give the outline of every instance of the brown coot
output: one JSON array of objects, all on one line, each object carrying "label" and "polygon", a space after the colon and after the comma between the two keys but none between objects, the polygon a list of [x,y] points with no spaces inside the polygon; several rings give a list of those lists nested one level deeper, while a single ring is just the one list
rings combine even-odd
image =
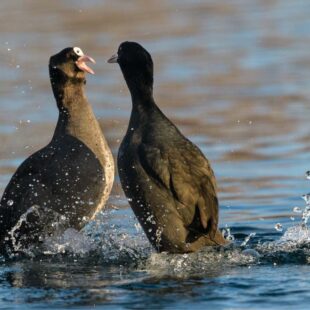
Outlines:
[{"label": "brown coot", "polygon": [[84,54],[79,47],[71,47],[63,50],[50,58],[49,67],[51,85],[59,111],[59,117],[53,137],[49,144],[26,159],[18,168],[6,188],[0,203],[0,247],[3,251],[4,247],[9,248],[14,251],[30,243],[36,242],[47,234],[51,234],[56,226],[56,222],[61,219],[63,227],[72,227],[78,230],[103,207],[110,193],[114,178],[114,168],[113,157],[90,105],[85,95],[85,72],[93,74],[93,70],[86,65],[86,61],[95,62],[92,58]]}]

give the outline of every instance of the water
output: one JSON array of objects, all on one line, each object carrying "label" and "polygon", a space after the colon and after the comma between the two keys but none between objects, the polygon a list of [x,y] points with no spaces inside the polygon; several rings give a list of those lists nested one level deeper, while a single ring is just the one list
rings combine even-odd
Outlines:
[{"label": "water", "polygon": [[308,308],[310,286],[308,278],[310,250],[306,202],[309,191],[309,153],[310,71],[309,64],[310,30],[310,5],[309,1],[265,0],[204,1],[194,0],[146,2],[141,0],[127,1],[74,1],[50,2],[17,0],[1,2],[0,57],[1,74],[0,79],[0,194],[21,161],[50,140],[57,118],[56,106],[49,85],[47,64],[49,56],[66,46],[78,46],[98,62],[93,67],[97,75],[88,77],[87,93],[115,155],[126,129],[131,106],[129,94],[118,67],[104,63],[117,49],[119,42],[126,40],[138,40],[152,53],[155,64],[155,97],[159,105],[190,139],[196,143],[210,159],[217,177],[221,207],[220,225],[233,244],[224,249],[206,249],[201,252],[188,255],[157,254],[152,251],[130,209],[117,180],[106,211],[80,233],[70,230],[44,243],[42,249],[32,249],[33,255],[0,262],[0,308],[78,307],[141,308],[193,308],[231,309],[256,308],[286,309],[297,305],[299,310]]}]

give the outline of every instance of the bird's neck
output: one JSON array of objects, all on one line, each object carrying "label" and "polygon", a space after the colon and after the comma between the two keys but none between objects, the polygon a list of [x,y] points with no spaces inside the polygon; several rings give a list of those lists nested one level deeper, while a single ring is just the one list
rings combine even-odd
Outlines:
[{"label": "bird's neck", "polygon": [[61,75],[57,76],[55,77],[51,77],[51,84],[53,92],[58,108],[60,112],[66,110],[70,111],[70,110],[74,105],[78,104],[79,98],[81,102],[86,101],[86,98],[84,88],[85,83],[86,85],[86,80],[83,78],[73,78],[69,79]]},{"label": "bird's neck", "polygon": [[91,107],[87,100],[84,91],[84,84],[82,85],[66,85],[57,91],[53,88],[59,111],[59,116],[52,142],[64,138],[67,136],[71,136],[81,141],[95,153],[99,158],[102,151],[102,146],[106,144],[106,143],[103,137],[101,129],[94,115]]},{"label": "bird's neck", "polygon": [[128,126],[127,132],[130,136],[136,133],[141,132],[141,130],[147,130],[153,126],[159,125],[159,123],[166,120],[166,116],[164,114],[156,104],[152,96],[146,96],[148,97],[142,96],[144,97],[132,97],[132,109],[130,119]]},{"label": "bird's neck", "polygon": [[132,98],[133,105],[147,104],[149,102],[154,102],[153,97],[153,72],[145,70],[135,70],[132,68],[128,68],[121,64],[121,69]]},{"label": "bird's neck", "polygon": [[[132,99],[132,109],[129,123],[127,133],[131,136],[136,132],[141,132],[143,128],[146,130],[155,126],[159,127],[166,126],[167,130],[172,130],[173,132],[177,129],[170,120],[166,116],[157,105],[153,97],[153,93],[151,90],[149,93],[145,92],[141,95],[140,93],[131,93]],[[135,130],[138,129],[138,131]]]},{"label": "bird's neck", "polygon": [[131,92],[132,106],[132,117],[135,116],[138,118],[140,123],[141,121],[152,113],[152,111],[156,110],[157,107],[153,97],[152,91],[148,92],[143,91],[145,92]]},{"label": "bird's neck", "polygon": [[132,99],[133,105],[141,105],[139,104],[145,105],[149,103],[153,103],[154,102],[153,95],[153,86],[151,85],[141,85],[141,83],[134,83],[134,81],[129,84],[128,84]]}]

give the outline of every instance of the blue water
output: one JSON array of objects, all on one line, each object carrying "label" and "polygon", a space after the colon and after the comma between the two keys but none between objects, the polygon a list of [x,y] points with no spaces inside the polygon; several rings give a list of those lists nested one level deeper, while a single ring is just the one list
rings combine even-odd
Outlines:
[{"label": "blue water", "polygon": [[0,32],[0,195],[20,162],[50,140],[57,118],[57,111],[49,84],[47,64],[49,56],[68,46],[79,46],[98,62],[94,67],[96,75],[88,77],[87,94],[114,154],[117,150],[126,129],[131,106],[129,94],[118,67],[106,64],[106,60],[115,53],[120,42],[133,39],[143,44],[152,54],[155,65],[155,97],[158,104],[188,137],[197,144],[211,161],[219,184],[220,212],[220,226],[233,241],[227,248],[207,248],[198,253],[183,255],[156,254],[151,248],[126,201],[117,178],[107,209],[79,233],[70,229],[57,239],[47,240],[42,248],[13,259],[0,262],[0,308],[104,308],[247,309],[273,309],[308,309],[310,285],[308,278],[310,258],[310,235],[301,213],[293,212],[294,207],[305,209],[307,203],[300,197],[309,192],[310,182],[304,175],[310,168],[309,154],[310,76],[310,3],[304,0],[292,1],[234,0],[156,1],[152,2],[111,0],[44,2],[37,0],[1,1],[0,8],[1,27]]}]

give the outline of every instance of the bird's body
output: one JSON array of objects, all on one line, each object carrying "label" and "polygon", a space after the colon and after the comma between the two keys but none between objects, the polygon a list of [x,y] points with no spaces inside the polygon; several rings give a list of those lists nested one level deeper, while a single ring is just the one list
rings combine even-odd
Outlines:
[{"label": "bird's body", "polygon": [[[85,81],[84,77],[70,78],[59,81],[57,74],[53,75],[53,69],[50,63],[52,86],[59,110],[59,116],[56,128],[51,142],[45,147],[33,154],[22,163],[13,176],[6,188],[0,203],[0,248],[6,243],[12,245],[12,240],[16,243],[16,236],[12,236],[12,229],[18,228],[14,233],[18,235],[18,239],[24,239],[26,245],[29,241],[37,241],[41,232],[52,230],[51,223],[55,214],[60,215],[66,219],[66,226],[79,229],[104,206],[111,190],[114,176],[114,167],[112,155],[98,123],[84,93],[84,87]],[[27,219],[23,223],[19,223],[22,214],[27,214]],[[37,206],[32,213],[27,213],[33,206]]]},{"label": "bird's body", "polygon": [[[218,223],[218,204],[215,177],[208,161],[198,147],[184,137],[174,124],[165,116],[155,103],[152,94],[153,79],[152,65],[150,56],[139,44],[126,42],[120,45],[118,60],[131,93],[133,106],[128,129],[119,149],[118,158],[118,166],[121,183],[124,191],[134,212],[150,241],[158,251],[166,251],[176,253],[193,252],[207,245],[226,244],[225,240],[217,229]],[[131,61],[130,56],[137,56],[139,62]],[[138,57],[136,53],[135,48],[138,50]],[[122,64],[122,56],[125,60]]]}]

